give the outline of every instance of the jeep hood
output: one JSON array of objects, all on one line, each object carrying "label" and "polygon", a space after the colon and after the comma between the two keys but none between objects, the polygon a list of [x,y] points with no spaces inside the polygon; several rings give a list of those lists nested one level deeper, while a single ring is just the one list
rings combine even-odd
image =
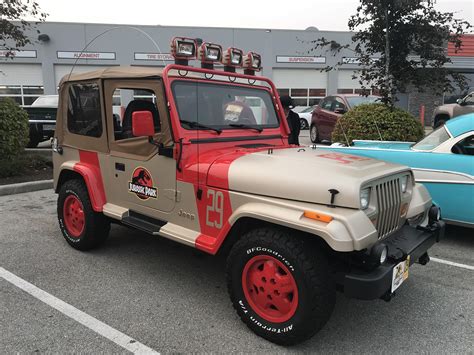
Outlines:
[{"label": "jeep hood", "polygon": [[[263,150],[242,155],[231,161],[225,156],[216,159],[209,168],[207,181],[209,186],[245,193],[313,203],[330,204],[330,194],[328,190],[335,189],[339,191],[335,198],[335,205],[353,208],[359,208],[360,200],[359,196],[361,185],[366,182],[375,180],[388,175],[409,170],[408,167],[368,158],[306,147],[300,148],[273,149],[273,151]],[[229,164],[227,180],[222,178],[224,164]]]}]

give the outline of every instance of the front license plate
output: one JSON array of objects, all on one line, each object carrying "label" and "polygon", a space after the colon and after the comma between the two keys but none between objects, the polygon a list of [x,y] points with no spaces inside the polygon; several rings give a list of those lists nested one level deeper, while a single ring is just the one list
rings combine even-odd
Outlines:
[{"label": "front license plate", "polygon": [[401,262],[394,267],[393,270],[391,292],[393,292],[408,278],[409,274],[409,272],[410,256],[408,256],[406,260]]},{"label": "front license plate", "polygon": [[53,124],[44,124],[43,126],[43,130],[47,130],[54,131],[55,129],[55,125]]}]

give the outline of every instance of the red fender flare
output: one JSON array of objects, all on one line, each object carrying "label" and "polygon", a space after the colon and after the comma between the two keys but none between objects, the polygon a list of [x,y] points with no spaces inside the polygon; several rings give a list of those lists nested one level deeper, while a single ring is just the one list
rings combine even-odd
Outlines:
[{"label": "red fender flare", "polygon": [[97,152],[79,151],[80,161],[74,165],[73,170],[81,175],[83,178],[87,187],[91,203],[93,210],[101,213],[106,202],[106,199],[103,181]]}]

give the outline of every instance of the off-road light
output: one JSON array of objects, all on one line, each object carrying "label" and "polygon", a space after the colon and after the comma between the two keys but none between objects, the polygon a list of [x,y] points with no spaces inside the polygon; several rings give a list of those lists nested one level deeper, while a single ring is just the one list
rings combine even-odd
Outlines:
[{"label": "off-road light", "polygon": [[176,64],[180,64],[187,65],[189,59],[193,59],[196,58],[196,49],[197,47],[195,39],[188,38],[182,37],[174,37],[171,42],[171,54],[175,59]]},{"label": "off-road light", "polygon": [[386,245],[382,243],[378,244],[373,247],[372,248],[370,252],[370,257],[372,261],[373,262],[377,264],[382,264],[386,261],[388,253],[388,249],[387,245]]},{"label": "off-road light", "polygon": [[261,60],[261,56],[258,54],[253,52],[249,52],[244,56],[243,61],[243,66],[246,74],[253,75],[254,75],[256,71],[260,71],[262,67],[261,65],[262,61]]},{"label": "off-road light", "polygon": [[201,67],[212,69],[214,62],[222,62],[222,48],[219,44],[208,43],[204,42],[198,49],[198,58],[201,62]]},{"label": "off-road light", "polygon": [[370,200],[370,188],[365,188],[360,191],[360,205],[362,210],[364,210],[368,208]]},{"label": "off-road light", "polygon": [[231,47],[224,51],[222,58],[222,63],[224,66],[224,70],[226,71],[235,72],[235,68],[240,67],[242,67],[243,59],[243,51],[237,48]]},{"label": "off-road light", "polygon": [[404,175],[406,176],[401,177],[401,187],[402,193],[406,193],[408,184],[408,175]]}]

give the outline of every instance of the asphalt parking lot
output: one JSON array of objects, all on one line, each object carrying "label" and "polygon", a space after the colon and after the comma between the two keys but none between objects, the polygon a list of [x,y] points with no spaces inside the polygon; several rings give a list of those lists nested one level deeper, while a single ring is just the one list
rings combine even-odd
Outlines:
[{"label": "asphalt parking lot", "polygon": [[[75,352],[98,353],[120,353],[126,350],[104,336],[104,325],[120,334],[113,338],[132,344],[138,344],[161,353],[204,352],[255,352],[386,353],[471,353],[474,346],[474,237],[468,229],[450,228],[446,239],[432,249],[431,256],[472,267],[466,268],[431,261],[426,267],[418,265],[412,267],[410,277],[391,302],[350,300],[339,294],[333,316],[325,328],[308,342],[289,348],[280,347],[255,336],[237,317],[230,303],[225,286],[224,258],[209,256],[167,240],[153,237],[114,224],[107,244],[99,249],[89,252],[79,252],[68,246],[61,235],[56,218],[56,196],[51,190],[0,197],[0,347],[2,353],[68,353]],[[79,310],[103,325],[95,331],[52,307],[59,302],[66,302],[72,309]],[[5,275],[12,274],[56,298],[47,304],[23,290],[28,287],[7,281]]]}]

